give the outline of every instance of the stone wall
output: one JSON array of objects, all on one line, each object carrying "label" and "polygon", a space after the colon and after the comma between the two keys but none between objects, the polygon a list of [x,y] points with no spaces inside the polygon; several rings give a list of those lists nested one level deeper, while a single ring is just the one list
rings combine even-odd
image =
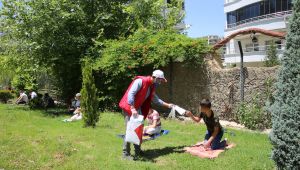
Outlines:
[{"label": "stone wall", "polygon": [[171,102],[188,109],[192,111],[196,111],[196,109],[199,104],[199,100],[202,98],[207,98],[210,96],[209,79],[208,73],[206,68],[203,64],[203,67],[196,67],[188,65],[181,63],[174,63],[162,69],[165,73],[165,77],[167,78],[168,82],[167,84],[163,84],[157,89],[157,93],[161,99],[167,102]]},{"label": "stone wall", "polygon": [[[167,102],[171,102],[197,113],[200,99],[209,98],[212,100],[213,108],[223,119],[230,120],[234,119],[234,114],[240,101],[240,68],[224,69],[213,68],[209,63],[201,67],[195,67],[180,63],[174,63],[162,69],[164,70],[168,83],[158,88],[157,93],[160,97]],[[264,93],[270,88],[266,85],[267,81],[274,80],[278,67],[267,68],[261,67],[262,68],[249,67],[246,72],[245,87],[245,101],[250,103],[253,96],[258,93]]]},{"label": "stone wall", "polygon": [[[233,68],[230,69],[211,70],[210,75],[210,98],[212,99],[214,108],[220,115],[224,119],[230,120],[234,119],[234,114],[236,111],[237,107],[241,100],[240,93],[240,68]],[[245,102],[251,102],[254,96],[259,94],[266,93],[271,93],[274,91],[272,85],[275,81],[276,74],[278,67],[267,68],[265,67],[248,67],[245,75],[244,98]],[[265,102],[266,98],[265,99],[266,95],[260,95],[261,102]]]}]

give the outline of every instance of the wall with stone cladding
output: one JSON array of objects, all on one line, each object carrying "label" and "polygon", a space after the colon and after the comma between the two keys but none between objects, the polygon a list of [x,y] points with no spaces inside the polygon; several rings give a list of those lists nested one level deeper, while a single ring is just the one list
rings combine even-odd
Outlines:
[{"label": "wall with stone cladding", "polygon": [[[215,69],[208,64],[198,67],[189,66],[182,63],[174,63],[162,69],[165,73],[165,75],[168,80],[168,84],[163,84],[157,89],[157,93],[160,97],[162,99],[167,102],[171,102],[197,113],[200,99],[209,98],[213,101],[213,108],[218,115],[223,119],[228,120],[234,120],[234,114],[240,101],[240,68],[222,69]],[[263,67],[257,68],[253,67],[249,67],[246,72],[245,87],[245,102],[251,102],[253,96],[259,93],[265,93],[267,88],[266,82],[275,78],[278,67],[267,68]],[[159,110],[166,112],[169,110]]]}]

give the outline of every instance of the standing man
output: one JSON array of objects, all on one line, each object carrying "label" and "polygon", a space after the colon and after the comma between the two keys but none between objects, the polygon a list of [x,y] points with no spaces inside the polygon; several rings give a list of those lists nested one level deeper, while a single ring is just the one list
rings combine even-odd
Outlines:
[{"label": "standing man", "polygon": [[[167,108],[172,108],[173,104],[170,104],[163,101],[155,94],[155,90],[160,83],[168,81],[164,78],[164,73],[160,70],[155,70],[151,76],[138,76],[133,80],[120,102],[119,106],[123,111],[125,118],[125,125],[127,129],[127,124],[130,119],[130,115],[135,117],[139,115],[143,115],[145,120],[147,116],[152,102],[158,105],[163,106]],[[132,160],[132,157],[130,155],[130,143],[124,141],[123,146],[123,158],[125,159]],[[135,151],[135,156],[142,156],[141,145],[134,145]]]}]

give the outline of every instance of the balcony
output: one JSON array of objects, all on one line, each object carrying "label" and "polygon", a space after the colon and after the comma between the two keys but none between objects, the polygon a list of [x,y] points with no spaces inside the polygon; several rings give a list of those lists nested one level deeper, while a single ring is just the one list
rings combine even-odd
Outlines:
[{"label": "balcony", "polygon": [[[266,55],[267,50],[269,49],[271,45],[268,45],[264,46],[254,46],[243,48],[243,52],[245,56],[258,55]],[[227,51],[225,55],[225,59],[227,57],[233,57],[240,56],[240,51],[235,49],[232,50],[228,51]],[[277,53],[278,55],[283,54],[285,48],[285,44],[275,44],[275,45],[277,48]]]},{"label": "balcony", "polygon": [[238,0],[224,0],[224,4],[232,3],[236,1],[240,1]]},{"label": "balcony", "polygon": [[288,10],[290,11],[286,11],[274,13],[265,15],[259,16],[244,20],[231,24],[227,24],[226,32],[227,31],[228,31],[239,28],[244,27],[251,24],[258,22],[265,21],[263,20],[267,21],[271,19],[282,18],[284,18],[290,16],[292,14],[292,10]]}]

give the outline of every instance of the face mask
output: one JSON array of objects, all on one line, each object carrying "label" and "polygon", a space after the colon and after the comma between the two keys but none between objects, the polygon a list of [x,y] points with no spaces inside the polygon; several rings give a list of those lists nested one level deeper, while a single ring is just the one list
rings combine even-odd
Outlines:
[{"label": "face mask", "polygon": [[154,83],[158,85],[160,85],[162,81],[160,79],[156,78],[155,79]]}]

